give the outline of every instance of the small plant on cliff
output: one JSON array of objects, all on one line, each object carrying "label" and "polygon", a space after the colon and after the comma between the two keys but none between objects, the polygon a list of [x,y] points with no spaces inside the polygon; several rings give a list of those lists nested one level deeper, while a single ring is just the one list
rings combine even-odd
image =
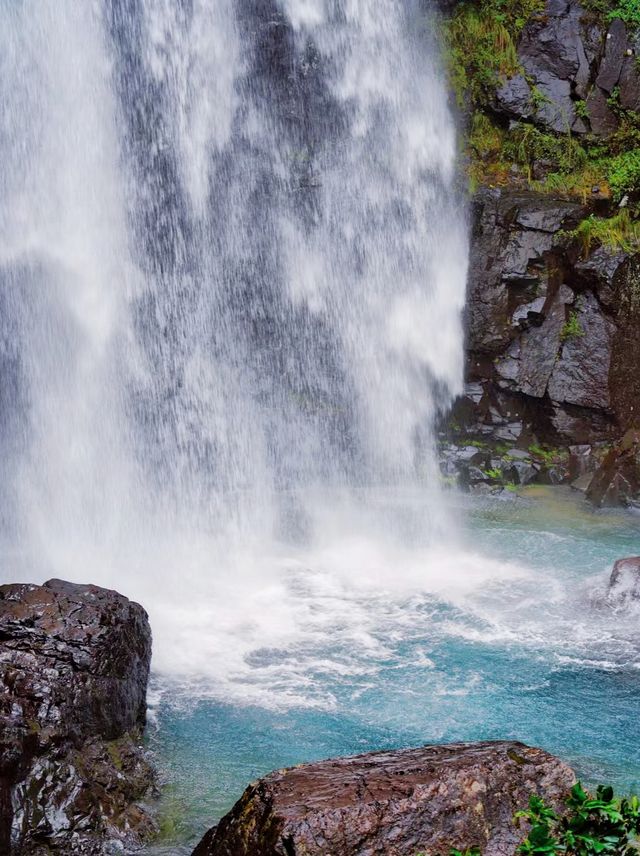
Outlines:
[{"label": "small plant on cliff", "polygon": [[574,309],[570,314],[568,319],[562,329],[560,335],[561,341],[565,341],[584,336],[584,331],[580,323],[578,314]]},{"label": "small plant on cliff", "polygon": [[525,819],[530,825],[528,833],[519,848],[519,852],[528,856],[555,856],[561,854],[573,856],[600,856],[606,854],[621,856],[638,850],[638,837],[640,830],[640,802],[637,796],[622,799],[614,797],[613,788],[599,785],[594,796],[586,792],[579,781],[572,789],[566,801],[567,812],[559,815],[537,795],[531,794],[528,809],[517,813],[516,820]]},{"label": "small plant on cliff", "polygon": [[496,468],[489,468],[483,471],[484,475],[489,479],[495,481],[500,480],[502,476],[502,472],[499,468],[495,467]]},{"label": "small plant on cliff", "polygon": [[588,256],[593,243],[599,243],[611,249],[621,249],[627,252],[632,252],[640,248],[640,222],[632,218],[628,210],[624,208],[616,216],[608,218],[601,218],[591,215],[581,222],[577,228],[570,234],[580,239],[584,255]]},{"label": "small plant on cliff", "polygon": [[545,449],[541,446],[537,444],[533,444],[529,446],[528,452],[534,457],[543,461],[545,465],[550,466],[558,455],[557,450],[553,450]]}]

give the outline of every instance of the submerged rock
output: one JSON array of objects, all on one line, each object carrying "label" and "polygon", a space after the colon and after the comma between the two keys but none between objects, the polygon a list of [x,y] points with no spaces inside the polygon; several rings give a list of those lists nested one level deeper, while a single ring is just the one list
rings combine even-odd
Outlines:
[{"label": "submerged rock", "polygon": [[608,585],[607,599],[617,605],[624,605],[633,601],[640,601],[640,557],[626,557],[615,562]]},{"label": "submerged rock", "polygon": [[448,854],[450,847],[462,848],[478,845],[486,856],[507,856],[514,853],[523,833],[513,826],[513,813],[526,805],[531,792],[542,794],[553,804],[558,802],[575,779],[567,765],[545,752],[516,742],[484,742],[381,752],[320,762],[275,772],[249,786],[234,808],[204,838],[192,856],[326,856],[332,854],[343,856],[413,856],[417,853]]},{"label": "submerged rock", "polygon": [[17,584],[0,586],[0,852],[15,854],[74,854],[90,856],[109,852],[108,841],[121,848],[141,842],[155,826],[147,810],[135,801],[142,799],[154,784],[154,773],[137,741],[145,722],[146,694],[151,652],[151,634],[145,610],[120,594],[94,586],[51,580],[43,585]]}]

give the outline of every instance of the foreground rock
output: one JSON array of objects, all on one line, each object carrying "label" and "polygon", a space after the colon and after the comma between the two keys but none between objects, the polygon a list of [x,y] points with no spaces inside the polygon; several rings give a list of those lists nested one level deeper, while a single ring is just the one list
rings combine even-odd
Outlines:
[{"label": "foreground rock", "polygon": [[311,764],[272,773],[246,789],[238,803],[202,841],[192,856],[326,856],[332,854],[343,856],[413,856],[420,852],[448,854],[450,847],[461,848],[478,845],[486,856],[506,856],[514,853],[523,833],[513,826],[513,814],[518,808],[526,807],[530,793],[537,792],[556,804],[574,781],[573,773],[565,764],[543,751],[513,742],[486,742],[373,753]]},{"label": "foreground rock", "polygon": [[0,853],[22,854],[75,854],[79,856],[118,852],[141,841],[154,830],[150,815],[138,802],[153,786],[153,772],[137,742],[145,721],[146,693],[151,651],[151,633],[144,609],[113,591],[52,580],[41,586],[22,584],[0,586]]}]

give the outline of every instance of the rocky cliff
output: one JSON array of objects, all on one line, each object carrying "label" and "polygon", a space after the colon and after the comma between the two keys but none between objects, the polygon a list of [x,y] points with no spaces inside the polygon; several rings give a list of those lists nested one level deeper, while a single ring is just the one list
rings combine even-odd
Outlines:
[{"label": "rocky cliff", "polygon": [[50,854],[92,856],[109,852],[109,842],[120,848],[138,843],[153,831],[154,823],[141,801],[152,789],[155,777],[140,743],[146,708],[146,692],[151,652],[151,634],[145,610],[117,593],[89,585],[85,586],[52,580],[41,586],[22,584],[0,586],[0,852],[28,856]]},{"label": "rocky cliff", "polygon": [[[640,425],[640,353],[636,345],[640,331],[640,228],[636,217],[640,190],[640,169],[634,173],[635,156],[640,167],[640,77],[635,24],[570,0],[548,0],[543,4],[529,3],[526,23],[504,28],[503,39],[512,39],[510,68],[491,67],[480,38],[476,58],[458,59],[469,85],[463,99],[468,119],[467,136],[472,177],[484,184],[474,193],[471,208],[472,244],[466,320],[467,384],[443,434],[443,472],[474,488],[539,481],[570,481],[588,492],[593,474],[608,455],[608,467],[590,493],[596,503],[636,502],[640,463],[634,432]],[[491,12],[492,0],[485,0],[473,9],[463,3],[453,15],[470,25]],[[622,437],[626,437],[626,458],[620,463]],[[506,9],[519,7],[515,0],[500,7]]]}]

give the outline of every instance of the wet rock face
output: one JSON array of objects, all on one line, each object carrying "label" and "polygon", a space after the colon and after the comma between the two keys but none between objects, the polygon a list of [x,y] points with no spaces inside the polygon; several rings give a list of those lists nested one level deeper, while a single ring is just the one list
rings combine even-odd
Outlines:
[{"label": "wet rock face", "polygon": [[513,826],[513,813],[526,805],[531,792],[542,794],[556,804],[575,779],[569,767],[547,753],[512,741],[428,747],[390,752],[380,752],[311,764],[273,773],[248,787],[240,800],[194,851],[194,856],[325,856],[330,853],[346,856],[413,856],[417,853],[448,854],[450,848],[478,845],[487,856],[507,856],[514,853],[523,833]]},{"label": "wet rock face", "polygon": [[[634,452],[616,447],[608,458],[606,453],[627,431],[636,431],[640,423],[640,349],[636,346],[640,324],[640,255],[593,244],[588,253],[570,232],[589,212],[589,207],[518,189],[480,189],[473,202],[473,223],[466,317],[466,384],[441,433],[441,467],[444,477],[473,490],[489,488],[493,491],[533,482],[581,482],[576,486],[598,505],[629,505],[640,501],[640,472]],[[589,447],[588,479],[569,465],[570,447]],[[541,445],[554,451],[553,461],[535,454],[516,462],[514,452],[530,452]]]},{"label": "wet rock face", "polygon": [[629,429],[620,442],[608,452],[590,482],[585,495],[597,506],[627,506],[640,507],[640,431]]},{"label": "wet rock face", "polygon": [[135,842],[150,832],[153,824],[146,810],[135,804],[153,785],[153,772],[137,742],[145,720],[147,684],[151,652],[151,634],[146,614],[141,607],[113,591],[52,580],[41,586],[18,584],[0,586],[0,853],[102,854],[107,840]]},{"label": "wet rock face", "polygon": [[[517,46],[518,59],[523,71],[503,81],[496,93],[494,109],[506,119],[526,120],[558,133],[570,131],[579,134],[590,132],[601,137],[608,137],[618,129],[618,118],[607,102],[615,88],[619,88],[621,105],[626,109],[637,109],[640,104],[640,77],[635,60],[633,44],[622,20],[614,19],[605,32],[577,0],[547,0],[543,13],[533,16],[524,28]],[[584,102],[580,110],[577,102]]]},{"label": "wet rock face", "polygon": [[[636,412],[640,390],[640,357],[634,343],[640,321],[640,261],[626,252],[595,246],[586,257],[566,235],[588,212],[580,205],[520,190],[481,190],[475,198],[467,308],[467,390],[454,415],[471,436],[493,438],[513,443],[528,438],[558,446],[614,441],[640,417]],[[521,426],[520,436],[503,436],[508,424]]]}]

